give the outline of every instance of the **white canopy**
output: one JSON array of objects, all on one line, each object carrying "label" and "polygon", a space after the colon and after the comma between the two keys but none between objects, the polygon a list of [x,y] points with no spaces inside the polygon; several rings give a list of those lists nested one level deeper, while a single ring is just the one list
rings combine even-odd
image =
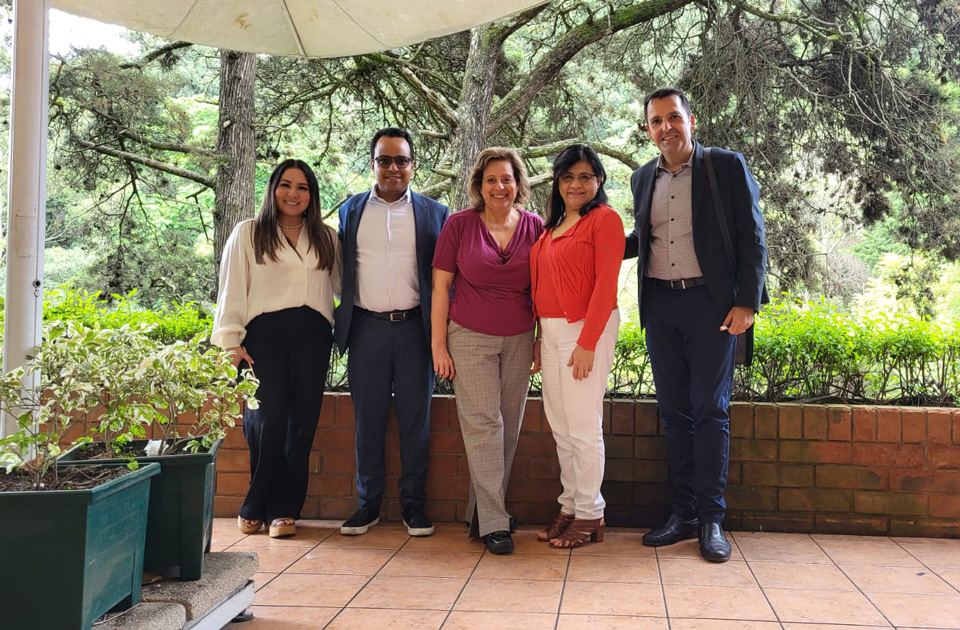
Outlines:
[{"label": "white canopy", "polygon": [[460,31],[542,4],[545,0],[408,0],[404,2],[384,2],[380,0],[53,0],[52,6],[63,11],[167,38],[240,51],[312,57],[348,56],[400,47]]}]

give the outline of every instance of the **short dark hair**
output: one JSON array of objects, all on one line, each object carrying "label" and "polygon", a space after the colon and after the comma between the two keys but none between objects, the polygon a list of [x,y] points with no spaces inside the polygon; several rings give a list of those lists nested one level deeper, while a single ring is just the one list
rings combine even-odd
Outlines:
[{"label": "short dark hair", "polygon": [[681,89],[673,87],[666,87],[657,89],[649,93],[644,100],[644,123],[647,124],[647,109],[648,105],[651,100],[667,98],[671,96],[678,96],[682,107],[688,116],[692,115],[692,110],[689,101],[684,93]]},{"label": "short dark hair", "polygon": [[407,141],[410,148],[410,158],[415,160],[415,153],[414,144],[411,136],[407,130],[394,127],[388,127],[378,130],[373,137],[370,146],[370,151],[371,161],[375,156],[375,151],[378,140],[382,137],[401,138]]},{"label": "short dark hair", "polygon": [[594,198],[585,204],[579,211],[580,216],[584,216],[594,208],[607,202],[607,196],[604,189],[606,174],[598,155],[592,147],[582,144],[574,144],[565,148],[556,158],[553,165],[553,174],[552,189],[547,201],[547,219],[544,225],[544,229],[551,229],[557,226],[562,220],[565,213],[565,206],[559,191],[559,184],[560,176],[567,172],[577,163],[581,161],[587,161],[590,165],[598,179],[599,183],[598,190]]}]

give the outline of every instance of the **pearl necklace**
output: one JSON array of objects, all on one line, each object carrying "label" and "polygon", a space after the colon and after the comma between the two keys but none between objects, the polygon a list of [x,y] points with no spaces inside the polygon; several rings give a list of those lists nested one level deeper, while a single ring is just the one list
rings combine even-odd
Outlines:
[{"label": "pearl necklace", "polygon": [[285,225],[281,223],[278,220],[278,224],[281,228],[286,229],[299,229],[303,227],[305,221],[301,221],[298,225],[291,226]]}]

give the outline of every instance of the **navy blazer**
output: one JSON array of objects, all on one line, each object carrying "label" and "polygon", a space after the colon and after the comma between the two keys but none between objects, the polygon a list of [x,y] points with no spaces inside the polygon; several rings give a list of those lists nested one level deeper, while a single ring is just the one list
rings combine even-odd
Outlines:
[{"label": "navy blazer", "polygon": [[[764,286],[767,251],[764,242],[764,224],[758,203],[759,186],[747,167],[741,154],[718,148],[712,149],[713,162],[719,191],[734,251],[735,268],[731,268],[717,217],[703,155],[703,147],[695,141],[692,175],[692,225],[695,253],[712,298],[725,314],[734,306],[744,306],[759,312],[760,305],[768,301]],[[649,247],[651,206],[658,160],[654,159],[635,171],[630,180],[634,197],[635,229],[627,236],[625,258],[638,257],[639,291],[642,302],[643,278]]]},{"label": "navy blazer", "polygon": [[[441,229],[449,214],[448,208],[432,199],[411,191],[412,202],[415,222],[416,246],[421,316],[428,348],[431,343],[432,262],[435,248]],[[338,234],[342,245],[343,267],[341,301],[335,312],[334,337],[342,354],[348,348],[349,331],[353,312],[356,286],[357,237],[360,221],[371,191],[352,196],[340,209]]]}]

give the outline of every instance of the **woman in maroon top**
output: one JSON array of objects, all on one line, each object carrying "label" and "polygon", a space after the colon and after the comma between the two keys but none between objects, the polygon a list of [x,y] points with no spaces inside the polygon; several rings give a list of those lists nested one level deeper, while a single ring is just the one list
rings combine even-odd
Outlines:
[{"label": "woman in maroon top", "polygon": [[460,423],[471,476],[471,490],[467,508],[471,537],[482,536],[492,554],[512,553],[514,521],[506,511],[504,497],[517,444],[531,370],[539,368],[534,347],[534,324],[530,288],[530,249],[542,233],[543,221],[536,215],[520,209],[530,190],[525,168],[515,150],[491,147],[480,154],[471,174],[469,185],[471,207],[451,215],[439,236],[433,261],[432,346],[434,369],[439,376],[453,380]]}]

